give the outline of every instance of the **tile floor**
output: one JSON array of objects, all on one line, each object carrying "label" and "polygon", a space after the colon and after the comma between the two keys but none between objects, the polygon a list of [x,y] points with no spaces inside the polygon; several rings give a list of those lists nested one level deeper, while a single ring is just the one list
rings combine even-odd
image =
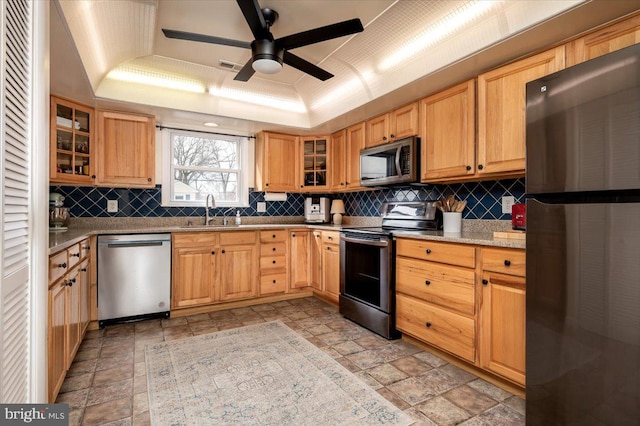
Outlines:
[{"label": "tile floor", "polygon": [[103,329],[88,332],[64,381],[56,402],[70,404],[70,425],[150,425],[147,390],[144,347],[148,343],[172,340],[267,321],[279,319],[331,356],[391,402],[415,418],[415,425],[523,425],[525,405],[523,400],[431,354],[400,340],[388,341],[341,317],[336,308],[313,297],[163,320],[151,320],[135,323],[110,326]]}]

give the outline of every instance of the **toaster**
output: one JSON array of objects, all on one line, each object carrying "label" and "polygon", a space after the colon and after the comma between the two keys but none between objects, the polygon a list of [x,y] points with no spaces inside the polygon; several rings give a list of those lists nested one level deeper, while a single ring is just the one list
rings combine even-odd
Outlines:
[{"label": "toaster", "polygon": [[526,204],[512,204],[512,228],[519,230],[526,230]]}]

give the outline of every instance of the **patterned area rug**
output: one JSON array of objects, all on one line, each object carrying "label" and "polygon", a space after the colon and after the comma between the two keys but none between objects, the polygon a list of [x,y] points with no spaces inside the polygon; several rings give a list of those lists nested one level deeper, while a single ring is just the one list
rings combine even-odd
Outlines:
[{"label": "patterned area rug", "polygon": [[361,381],[329,356],[278,320],[190,338],[148,345],[146,349],[146,357],[151,423],[155,425],[211,425],[215,424],[306,425],[410,425],[413,420]]}]

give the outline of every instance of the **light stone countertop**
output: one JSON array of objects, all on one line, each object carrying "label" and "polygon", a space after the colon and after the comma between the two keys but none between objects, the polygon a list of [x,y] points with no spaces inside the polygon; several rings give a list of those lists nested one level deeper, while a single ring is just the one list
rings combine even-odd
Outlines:
[{"label": "light stone countertop", "polygon": [[[379,226],[379,223],[372,223],[370,219],[361,221],[353,218],[342,225],[294,223],[251,223],[240,225],[212,225],[208,226],[179,224],[151,220],[143,221],[128,221],[98,222],[90,227],[72,227],[64,232],[49,232],[49,251],[50,255],[67,248],[90,236],[102,234],[176,233],[183,232],[201,232],[273,229],[314,229],[339,231],[345,228],[363,226]],[[464,220],[463,225],[463,231],[459,234],[446,234],[442,231],[394,231],[395,236],[401,238],[408,238],[489,246],[521,249],[525,248],[525,240],[495,239],[492,231],[508,229],[506,221],[496,221]]]}]

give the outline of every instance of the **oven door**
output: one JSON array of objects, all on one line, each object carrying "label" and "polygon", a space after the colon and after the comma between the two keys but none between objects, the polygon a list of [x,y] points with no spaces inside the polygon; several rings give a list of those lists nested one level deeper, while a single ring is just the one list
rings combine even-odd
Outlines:
[{"label": "oven door", "polygon": [[386,313],[393,313],[394,279],[394,259],[393,240],[391,236],[359,233],[342,233],[340,241],[340,271],[341,275],[340,284],[341,296],[345,297]]}]

